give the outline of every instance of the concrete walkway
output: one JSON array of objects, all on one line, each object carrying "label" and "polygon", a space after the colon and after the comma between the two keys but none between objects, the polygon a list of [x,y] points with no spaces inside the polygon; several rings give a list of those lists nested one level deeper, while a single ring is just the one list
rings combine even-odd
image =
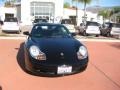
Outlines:
[{"label": "concrete walkway", "polygon": [[[75,38],[80,41],[83,41],[94,42],[92,41],[97,42],[120,42],[120,39],[90,39],[92,38],[88,39],[80,38]],[[2,37],[1,35],[0,39],[4,39],[13,40],[19,40],[17,39],[23,40],[27,39],[27,36],[17,37],[3,37],[5,36]]]}]

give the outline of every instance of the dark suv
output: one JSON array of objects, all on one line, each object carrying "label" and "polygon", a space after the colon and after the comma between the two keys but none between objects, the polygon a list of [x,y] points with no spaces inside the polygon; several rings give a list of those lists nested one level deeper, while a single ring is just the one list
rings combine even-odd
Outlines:
[{"label": "dark suv", "polygon": [[101,33],[102,35],[107,36],[120,35],[120,23],[105,23],[102,28]]}]

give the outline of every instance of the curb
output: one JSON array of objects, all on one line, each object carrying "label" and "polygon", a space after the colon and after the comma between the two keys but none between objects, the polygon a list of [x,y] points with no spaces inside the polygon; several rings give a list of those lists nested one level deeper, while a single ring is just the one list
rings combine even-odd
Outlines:
[{"label": "curb", "polygon": [[28,37],[0,37],[0,39],[13,40],[19,40],[17,39],[21,40],[24,40]]},{"label": "curb", "polygon": [[[103,39],[83,39],[75,38],[80,41],[95,42],[120,42],[120,40],[115,40]],[[0,37],[0,40],[26,40],[27,36],[23,37]]]}]

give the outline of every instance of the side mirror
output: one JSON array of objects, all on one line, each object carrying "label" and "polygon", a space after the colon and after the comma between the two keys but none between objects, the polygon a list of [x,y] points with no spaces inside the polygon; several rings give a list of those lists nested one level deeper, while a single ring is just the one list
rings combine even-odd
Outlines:
[{"label": "side mirror", "polygon": [[72,36],[76,36],[76,33],[71,33]]},{"label": "side mirror", "polygon": [[23,32],[24,35],[29,35],[31,34],[27,31]]}]

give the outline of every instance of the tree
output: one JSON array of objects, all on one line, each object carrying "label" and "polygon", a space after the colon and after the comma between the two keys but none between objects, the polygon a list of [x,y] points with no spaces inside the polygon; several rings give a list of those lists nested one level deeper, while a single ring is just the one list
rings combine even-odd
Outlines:
[{"label": "tree", "polygon": [[114,7],[113,9],[113,13],[116,13],[120,12],[120,6],[118,7]]},{"label": "tree", "polygon": [[[91,3],[93,1],[91,0],[72,0],[73,2],[80,3],[84,3],[84,22],[86,22],[85,17],[86,19],[86,5]],[[77,5],[77,4],[76,3],[76,5]],[[76,16],[77,16],[77,15],[76,14]]]},{"label": "tree", "polygon": [[103,24],[105,21],[105,19],[109,19],[110,22],[110,17],[111,17],[113,12],[111,12],[113,11],[108,9],[104,9],[100,11],[99,11],[98,15],[104,16],[103,17]]},{"label": "tree", "polygon": [[64,8],[69,8],[70,7],[70,3],[66,2],[64,4]]},{"label": "tree", "polygon": [[120,22],[120,6],[116,6],[118,7],[113,7],[112,10],[112,15],[111,13],[112,19],[115,23],[116,22]]},{"label": "tree", "polygon": [[5,2],[4,6],[7,7],[13,7],[15,2],[18,0],[4,0],[2,1],[6,1]]}]

